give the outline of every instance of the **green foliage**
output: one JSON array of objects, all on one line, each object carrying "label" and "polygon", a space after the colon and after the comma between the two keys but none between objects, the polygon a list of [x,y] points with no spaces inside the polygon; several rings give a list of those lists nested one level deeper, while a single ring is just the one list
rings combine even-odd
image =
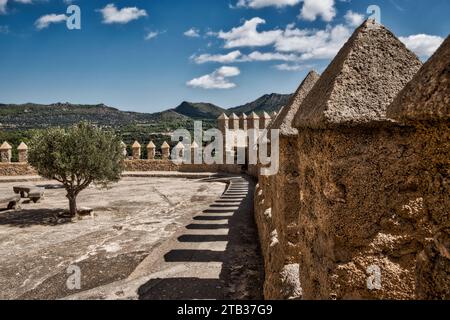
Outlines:
[{"label": "green foliage", "polygon": [[54,179],[62,183],[68,192],[67,196],[71,202],[71,213],[76,215],[76,207],[75,200],[78,194],[92,183],[99,184],[106,187],[111,182],[119,182],[124,166],[120,140],[111,132],[102,130],[84,122],[67,129],[55,128],[39,131],[29,143],[29,163],[37,170],[39,174],[49,179]]},{"label": "green foliage", "polygon": [[30,141],[29,150],[29,163],[43,176],[50,179],[54,178],[68,184],[75,185],[80,181],[93,182],[104,185],[110,182],[116,182],[120,180],[124,160],[121,151],[120,140],[113,133],[99,129],[85,122],[83,122],[67,129],[55,128],[41,131]]}]

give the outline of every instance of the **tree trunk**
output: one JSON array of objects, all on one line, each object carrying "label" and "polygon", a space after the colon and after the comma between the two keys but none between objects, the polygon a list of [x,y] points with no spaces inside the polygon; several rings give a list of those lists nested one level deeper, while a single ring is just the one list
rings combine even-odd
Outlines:
[{"label": "tree trunk", "polygon": [[78,213],[76,201],[76,196],[72,196],[68,195],[69,203],[69,209],[71,216],[78,216]]}]

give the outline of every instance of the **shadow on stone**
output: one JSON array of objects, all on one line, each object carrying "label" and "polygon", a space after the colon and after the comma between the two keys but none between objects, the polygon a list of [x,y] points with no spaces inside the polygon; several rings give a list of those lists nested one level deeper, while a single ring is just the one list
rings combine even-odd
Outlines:
[{"label": "shadow on stone", "polygon": [[24,210],[8,211],[1,213],[0,218],[0,225],[8,225],[12,227],[27,228],[36,225],[51,226],[55,226],[72,222],[70,218],[60,216],[66,212],[62,209],[51,210],[47,209],[33,209],[31,210]]},{"label": "shadow on stone", "polygon": [[178,241],[183,242],[217,242],[228,241],[228,236],[226,235],[183,235],[178,238]]},{"label": "shadow on stone", "polygon": [[191,224],[185,227],[190,230],[211,230],[224,229],[228,229],[230,225],[226,224]]}]

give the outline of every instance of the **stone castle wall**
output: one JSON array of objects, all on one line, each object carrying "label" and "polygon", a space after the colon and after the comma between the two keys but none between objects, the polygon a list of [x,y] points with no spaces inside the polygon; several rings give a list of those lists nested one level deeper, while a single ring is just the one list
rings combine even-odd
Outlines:
[{"label": "stone castle wall", "polygon": [[0,163],[0,176],[20,176],[35,175],[36,171],[26,163]]},{"label": "stone castle wall", "polygon": [[[280,171],[273,177],[260,177],[255,196],[255,217],[258,226],[266,273],[264,292],[266,299],[450,299],[450,215],[449,165],[450,145],[450,37],[420,71],[416,59],[383,28],[368,22],[357,31],[298,109],[297,135],[290,139],[280,138]],[[370,42],[370,33],[389,42],[394,53],[401,56],[395,63],[402,63],[380,75],[370,72],[371,65],[360,65],[359,73],[352,75],[353,70],[343,67],[363,50],[369,59],[374,56],[387,63],[388,58],[382,58],[388,51],[382,42]],[[362,100],[351,110],[360,91],[364,92],[372,86],[371,92],[382,91],[377,100]],[[314,105],[319,94],[339,92],[340,96],[330,96]],[[385,81],[375,84],[377,78],[392,77],[392,82]],[[351,81],[352,77],[358,78],[356,83]],[[360,78],[366,74],[368,79]]]}]

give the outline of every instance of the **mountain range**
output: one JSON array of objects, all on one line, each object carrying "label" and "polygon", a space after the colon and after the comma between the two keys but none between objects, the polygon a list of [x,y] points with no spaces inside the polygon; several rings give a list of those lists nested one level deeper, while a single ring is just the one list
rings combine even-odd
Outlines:
[{"label": "mountain range", "polygon": [[82,105],[66,103],[58,103],[47,105],[30,103],[17,105],[13,104],[0,104],[0,129],[13,129],[17,130],[41,128],[52,126],[67,126],[82,121],[88,121],[100,125],[114,127],[132,124],[145,125],[155,123],[176,123],[194,120],[203,120],[212,121],[216,119],[223,113],[230,114],[235,113],[237,114],[254,112],[260,114],[265,111],[268,112],[278,111],[282,106],[286,105],[291,96],[288,94],[276,94],[274,93],[263,96],[252,102],[230,109],[225,109],[210,103],[203,103],[183,102],[175,108],[156,113],[149,113],[127,112],[101,104],[95,105]]}]

